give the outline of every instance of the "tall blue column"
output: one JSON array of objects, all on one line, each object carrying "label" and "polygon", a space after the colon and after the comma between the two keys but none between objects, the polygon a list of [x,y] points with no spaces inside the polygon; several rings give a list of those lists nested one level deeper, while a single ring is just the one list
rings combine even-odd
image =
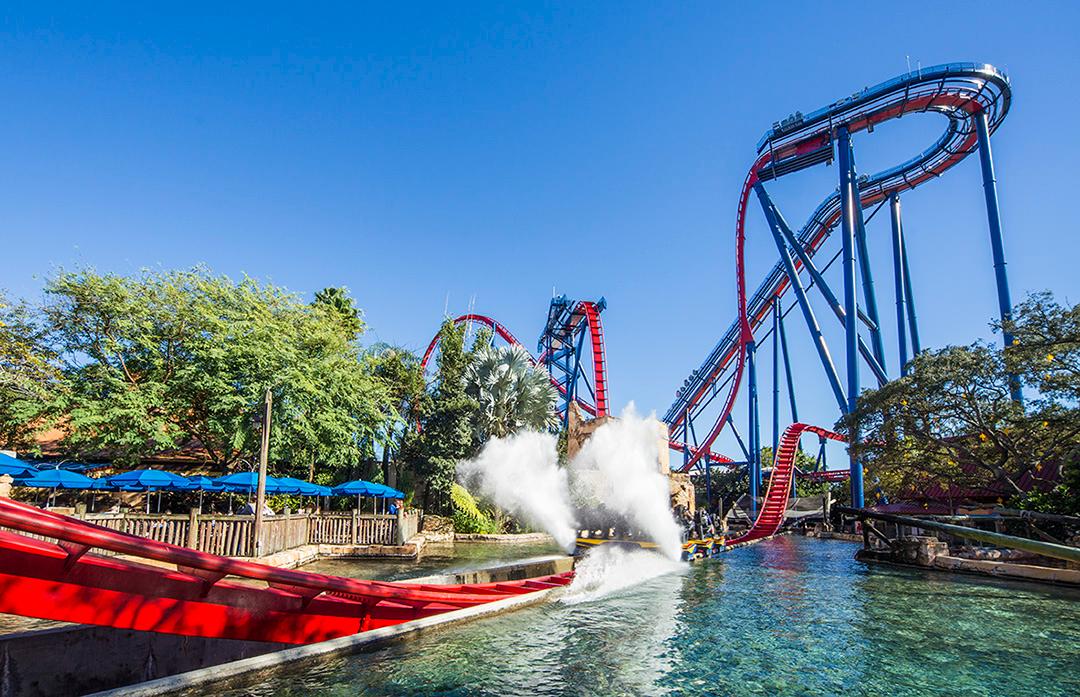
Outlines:
[{"label": "tall blue column", "polygon": [[[877,304],[862,207],[860,200],[857,196],[854,209],[855,217],[855,229],[857,249],[857,257],[859,264],[862,282],[863,293],[866,307],[865,312],[870,321],[871,343],[874,356],[884,372],[886,363],[880,321],[878,313]],[[854,171],[853,156],[851,164]]]},{"label": "tall blue column", "polygon": [[748,399],[750,432],[748,437],[750,450],[748,463],[749,483],[749,490],[751,501],[751,517],[757,517],[757,500],[760,484],[760,436],[756,366],[756,345],[752,340],[747,346],[748,374]]},{"label": "tall blue column", "polygon": [[893,192],[889,197],[891,216],[893,260],[894,264],[894,285],[896,300],[897,329],[900,369],[902,376],[907,374],[908,351],[907,342],[906,322],[907,318],[905,287],[904,283],[905,275],[900,201],[897,193]]},{"label": "tall blue column", "polygon": [[772,345],[773,353],[772,376],[773,383],[772,420],[772,453],[775,460],[780,434],[780,393],[779,374],[780,354],[779,345],[780,317],[781,309],[779,297],[773,297],[773,328]]},{"label": "tall blue column", "polygon": [[[846,126],[837,128],[837,158],[839,165],[841,204],[841,225],[845,315],[845,340],[847,375],[847,415],[855,411],[860,388],[859,371],[857,312],[856,245],[857,207],[861,206],[857,184],[850,135]],[[864,504],[862,467],[855,456],[853,446],[858,440],[858,432],[852,427],[849,434],[850,488],[852,506],[861,508]]]},{"label": "tall blue column", "polygon": [[909,328],[912,350],[912,357],[917,356],[921,351],[921,344],[919,335],[917,315],[916,311],[911,279],[910,266],[908,259],[906,245],[906,240],[902,235],[901,240],[901,251],[904,279],[904,291],[906,302]]},{"label": "tall blue column", "polygon": [[783,317],[781,316],[779,323],[779,331],[781,347],[783,358],[786,381],[790,405],[792,424],[799,421],[797,405],[787,340]]},{"label": "tall blue column", "polygon": [[[1000,317],[1003,322],[1011,318],[1012,308],[1007,276],[995,172],[989,137],[988,119],[985,110],[980,110],[975,117],[984,190],[990,234],[997,290]],[[1012,399],[1021,403],[1022,395],[1018,380],[1012,375],[1011,380]],[[1011,346],[1014,340],[1010,331],[1003,330],[1004,346]]]}]

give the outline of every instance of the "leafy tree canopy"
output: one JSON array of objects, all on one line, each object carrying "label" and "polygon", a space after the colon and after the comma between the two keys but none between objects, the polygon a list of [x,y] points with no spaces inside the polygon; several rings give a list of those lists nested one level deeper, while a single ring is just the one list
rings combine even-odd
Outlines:
[{"label": "leafy tree canopy", "polygon": [[485,440],[489,437],[505,437],[521,429],[548,430],[558,425],[555,409],[557,394],[547,375],[534,367],[528,354],[522,346],[514,345],[497,348],[489,344],[478,347],[466,373],[467,392],[478,404],[475,428],[479,440]]},{"label": "leafy tree canopy", "polygon": [[121,462],[133,463],[148,455],[198,441],[214,464],[228,469],[257,451],[258,428],[254,422],[268,388],[273,392],[272,460],[304,463],[313,457],[332,465],[345,465],[359,458],[362,443],[375,435],[388,409],[386,389],[364,369],[355,340],[363,325],[342,323],[338,309],[319,302],[307,305],[287,291],[246,278],[237,283],[198,267],[190,271],[146,272],[134,278],[85,270],[59,274],[48,281],[37,327],[21,331],[41,346],[40,356],[59,377],[54,382],[35,380],[47,386],[16,400],[17,415],[5,417],[42,427],[59,424],[66,434],[62,444],[73,456],[108,452]]},{"label": "leafy tree canopy", "polygon": [[[1046,463],[1059,463],[1067,469],[1076,467],[1080,433],[1080,412],[1076,407],[1080,338],[1080,309],[1063,310],[1046,295],[1035,295],[1016,307],[1010,328],[1016,332],[1016,343],[1006,351],[982,343],[923,352],[910,363],[908,375],[861,394],[853,420],[840,423],[841,430],[856,424],[861,439],[854,449],[869,472],[878,477],[885,491],[896,494],[940,484],[971,486],[1001,484],[1018,496],[1023,493],[1017,483],[1026,472],[1037,478],[1049,470]],[[1010,399],[1010,370],[1021,377],[1028,392],[1026,408]]]}]

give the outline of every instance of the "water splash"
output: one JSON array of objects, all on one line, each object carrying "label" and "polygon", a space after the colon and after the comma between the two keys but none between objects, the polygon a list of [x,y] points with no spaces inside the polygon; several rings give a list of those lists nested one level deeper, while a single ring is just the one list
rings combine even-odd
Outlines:
[{"label": "water splash", "polygon": [[662,575],[686,570],[687,565],[674,561],[652,551],[612,544],[606,544],[589,550],[576,564],[574,580],[560,599],[563,603],[574,604],[596,600]]},{"label": "water splash", "polygon": [[631,403],[618,418],[599,426],[566,469],[558,465],[555,435],[535,432],[520,432],[506,438],[491,438],[476,458],[458,464],[458,478],[469,489],[494,503],[503,510],[548,533],[567,551],[573,550],[577,530],[574,511],[599,511],[619,517],[658,545],[660,552],[670,560],[678,560],[681,554],[680,533],[669,507],[669,483],[658,467],[658,450],[666,445],[666,429],[653,415],[640,417]]},{"label": "water splash", "polygon": [[666,427],[652,415],[643,418],[637,414],[634,404],[630,403],[617,420],[608,421],[596,430],[571,463],[572,480],[576,496],[596,500],[602,508],[623,517],[658,545],[662,553],[671,560],[679,560],[681,553],[681,538],[679,529],[671,513],[669,480],[658,468],[658,450],[666,445]]},{"label": "water splash", "polygon": [[501,509],[550,534],[562,548],[569,552],[573,550],[576,537],[574,516],[570,502],[567,472],[558,466],[558,461],[555,437],[549,434],[525,431],[503,438],[491,438],[476,458],[459,464],[458,477],[465,486],[493,502]]}]

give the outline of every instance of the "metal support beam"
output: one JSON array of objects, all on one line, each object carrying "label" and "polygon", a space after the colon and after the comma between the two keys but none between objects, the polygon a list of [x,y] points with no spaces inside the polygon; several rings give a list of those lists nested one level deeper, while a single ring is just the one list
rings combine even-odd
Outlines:
[{"label": "metal support beam", "polygon": [[[861,206],[857,186],[850,135],[846,126],[840,126],[837,130],[837,159],[839,164],[841,204],[841,225],[845,312],[845,338],[847,373],[847,400],[844,414],[850,414],[855,411],[860,390],[858,347],[858,329],[856,320],[857,300],[855,257],[857,217],[856,210]],[[855,456],[853,448],[849,445],[850,489],[852,505],[860,509],[864,504],[862,466]],[[852,426],[850,434],[850,445],[858,441],[858,432]]]},{"label": "metal support beam", "polygon": [[782,262],[816,348],[823,367],[841,411],[846,412],[845,396],[828,348],[815,315],[811,307],[779,227],[776,216],[777,212],[762,186],[758,183],[755,188],[761,202]]},{"label": "metal support beam", "polygon": [[919,334],[917,316],[912,288],[911,278],[906,246],[906,238],[901,236],[901,250],[904,278],[904,291],[907,307],[908,322],[912,349],[912,357],[917,356],[921,351],[921,343],[919,338]]},{"label": "metal support beam", "polygon": [[727,421],[729,427],[742,453],[748,463],[750,459],[749,450],[737,428],[731,414],[728,414]]},{"label": "metal support beam", "polygon": [[894,291],[896,299],[896,306],[898,349],[901,377],[907,374],[908,353],[906,323],[906,315],[905,274],[903,248],[903,237],[900,200],[897,193],[893,192],[889,197],[891,216],[892,242],[894,273]]},{"label": "metal support beam", "polygon": [[[884,370],[886,363],[875,292],[860,194],[855,181],[856,204],[854,208],[855,218],[855,229],[858,259],[866,308],[865,312],[871,323],[870,330],[873,353],[879,364]],[[851,165],[854,170],[854,158],[852,153]]]},{"label": "metal support beam", "polygon": [[774,296],[773,301],[773,323],[772,346],[773,359],[772,368],[772,383],[773,387],[772,394],[772,451],[774,458],[777,451],[780,434],[780,393],[779,370],[780,358],[779,333],[781,308],[779,298]]},{"label": "metal support beam", "polygon": [[[1000,316],[1003,323],[1011,319],[1012,309],[1006,269],[996,178],[989,137],[988,118],[985,110],[980,110],[975,117],[980,159],[992,250]],[[1012,399],[1022,403],[1022,394],[1019,383],[1015,376],[1010,376]],[[1005,347],[1012,346],[1013,340],[1011,332],[1003,328],[1003,339]]]},{"label": "metal support beam", "polygon": [[[766,212],[767,219],[772,215],[786,243],[795,253],[800,263],[809,273],[814,284],[822,295],[842,326],[845,326],[845,312],[835,294],[792,231],[780,211],[771,200],[764,188],[759,184],[755,188]],[[880,386],[889,381],[883,367],[860,336],[858,337],[859,351],[876,378]],[[878,326],[859,310],[858,316],[872,331]]]},{"label": "metal support beam", "polygon": [[791,422],[795,423],[799,422],[795,391],[793,380],[783,314],[781,313],[779,320],[779,333],[786,380],[786,385],[789,398],[791,414]]},{"label": "metal support beam", "polygon": [[751,517],[756,517],[757,511],[757,500],[760,484],[760,437],[756,364],[756,342],[750,341],[747,346],[748,377],[749,438],[750,442],[749,463],[749,488],[751,512]]}]

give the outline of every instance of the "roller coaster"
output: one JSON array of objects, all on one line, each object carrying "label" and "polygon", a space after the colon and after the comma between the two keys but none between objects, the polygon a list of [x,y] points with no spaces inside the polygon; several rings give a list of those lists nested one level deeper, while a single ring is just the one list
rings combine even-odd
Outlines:
[{"label": "roller coaster", "polygon": [[[756,502],[762,475],[757,359],[758,339],[772,336],[773,372],[773,449],[779,457],[779,367],[782,360],[793,422],[799,422],[784,317],[797,304],[842,416],[854,409],[860,386],[860,363],[865,363],[878,386],[889,380],[865,224],[886,204],[890,207],[899,373],[904,374],[910,357],[921,350],[905,240],[901,219],[900,194],[935,179],[977,150],[980,157],[1000,315],[1004,319],[1011,313],[990,136],[999,127],[1009,110],[1011,91],[1007,76],[988,64],[954,63],[918,70],[847,96],[808,114],[798,112],[773,125],[757,144],[758,156],[748,172],[738,200],[735,230],[736,318],[698,368],[683,383],[665,417],[673,445],[683,456],[681,471],[708,470],[713,461],[710,449],[725,428],[733,433],[750,473],[750,498]],[[857,175],[852,134],[869,133],[886,121],[929,111],[946,117],[944,133],[926,149],[900,165],[869,175]],[[797,234],[789,227],[764,185],[814,166],[837,163],[839,188],[827,195]],[[780,258],[751,295],[747,292],[745,266],[746,226],[751,193],[757,196]],[[841,380],[807,293],[814,286],[843,328],[846,386]],[[852,505],[863,506],[863,471],[858,461],[850,459],[849,470]],[[732,411],[744,382],[748,390],[746,438],[738,431]],[[842,302],[823,274],[838,256],[842,259]],[[838,227],[841,250],[824,264],[819,260]],[[796,301],[786,308],[783,299],[790,290]],[[707,425],[700,440],[695,423]],[[864,302],[856,300],[860,284]],[[1013,399],[1022,399],[1017,387]]]},{"label": "roller coaster", "polygon": [[[560,396],[557,411],[564,421],[569,418],[569,404],[575,404],[584,412],[594,417],[603,417],[609,414],[608,382],[603,328],[600,315],[606,308],[606,300],[602,297],[597,301],[574,301],[562,295],[551,300],[546,324],[537,343],[538,358],[529,353],[531,364],[546,371]],[[479,324],[490,328],[492,341],[499,339],[508,344],[524,347],[505,326],[488,316],[471,313],[454,318],[454,324]],[[431,340],[421,360],[421,368],[426,371],[441,340],[441,330]],[[590,355],[591,361],[585,360]]]},{"label": "roller coaster", "polygon": [[[906,372],[909,358],[921,351],[899,196],[936,178],[978,150],[980,158],[1000,316],[1007,319],[1011,311],[990,137],[1007,115],[1012,95],[1007,77],[990,65],[954,63],[916,71],[848,96],[806,115],[797,112],[766,131],[739,196],[736,219],[736,318],[699,367],[686,379],[665,415],[671,447],[683,455],[677,470],[706,472],[714,464],[749,468],[754,523],[745,534],[725,542],[729,546],[774,535],[783,521],[791,490],[800,438],[809,432],[824,441],[845,439],[843,435],[799,422],[784,317],[798,305],[841,415],[852,411],[861,386],[860,367],[864,362],[878,385],[887,381],[886,358],[867,242],[866,224],[886,204],[890,205],[899,374]],[[0,611],[59,620],[189,635],[297,643],[319,641],[569,584],[570,574],[503,583],[447,586],[367,581],[282,569],[207,554],[125,534],[0,498]],[[568,420],[572,405],[597,418],[611,413],[601,315],[607,301],[575,301],[562,296],[552,300],[532,363],[546,371],[559,394],[558,413]],[[852,134],[872,131],[886,121],[926,111],[945,116],[945,132],[925,150],[899,165],[867,176],[856,174]],[[812,167],[836,162],[840,187],[825,198],[798,232],[791,230],[764,185]],[[760,512],[756,510],[762,474],[757,366],[758,341],[772,336],[774,462]],[[757,197],[780,258],[753,292],[748,294],[745,270],[746,224],[751,193]],[[843,328],[846,384],[841,380],[807,293],[815,287]],[[487,315],[465,314],[453,322],[486,324],[495,340],[521,345],[511,332]],[[723,430],[730,429],[743,453],[743,462],[719,455],[711,449]],[[852,457],[848,468],[853,506],[863,506],[863,467]],[[780,366],[782,361],[793,424],[780,435]],[[734,405],[744,383],[747,389],[746,440],[735,426]],[[823,275],[837,258],[842,258],[842,302]],[[838,227],[841,250],[823,264],[820,260]],[[435,335],[421,360],[426,369],[438,348],[440,335]],[[706,425],[699,440],[695,422]],[[832,480],[836,473],[824,472],[817,477]],[[789,290],[795,303],[783,304]],[[701,541],[713,550],[716,541]]]}]

